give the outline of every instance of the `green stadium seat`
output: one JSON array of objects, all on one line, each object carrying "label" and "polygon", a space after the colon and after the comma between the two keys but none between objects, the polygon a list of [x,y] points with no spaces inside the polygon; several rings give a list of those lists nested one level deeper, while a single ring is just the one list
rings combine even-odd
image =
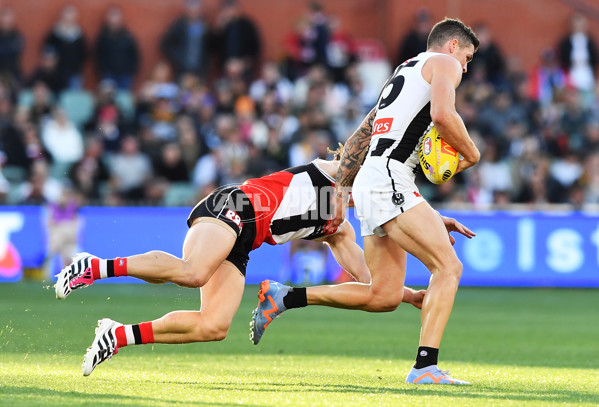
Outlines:
[{"label": "green stadium seat", "polygon": [[18,107],[22,107],[29,108],[33,105],[33,91],[30,89],[22,89],[19,93],[17,103]]},{"label": "green stadium seat", "polygon": [[167,190],[164,197],[164,202],[165,206],[191,206],[195,204],[195,199],[197,191],[193,184],[185,182],[179,182],[175,183],[172,183]]},{"label": "green stadium seat", "polygon": [[132,120],[134,118],[135,110],[135,106],[133,97],[131,93],[127,91],[120,90],[116,92],[115,99],[117,105],[122,113],[125,120],[128,121]]},{"label": "green stadium seat", "polygon": [[82,128],[85,123],[92,117],[94,110],[94,97],[90,92],[83,90],[66,90],[61,93],[59,100],[60,107],[63,109],[69,118],[78,128]]}]

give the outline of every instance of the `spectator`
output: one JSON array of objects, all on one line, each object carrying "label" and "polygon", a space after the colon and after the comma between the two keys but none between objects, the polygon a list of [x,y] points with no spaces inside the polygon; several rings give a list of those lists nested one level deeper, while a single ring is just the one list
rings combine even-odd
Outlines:
[{"label": "spectator", "polygon": [[567,80],[565,72],[559,65],[555,55],[555,51],[550,48],[546,48],[542,51],[540,64],[534,68],[530,76],[530,97],[534,100],[539,102],[542,107],[546,107],[559,100],[567,84]]},{"label": "spectator", "polygon": [[584,134],[587,126],[591,119],[590,111],[583,106],[582,101],[578,96],[578,92],[574,89],[569,89],[564,92],[563,110],[559,122],[559,127],[567,139],[568,144],[564,148],[579,155],[584,154],[585,138]]},{"label": "spectator", "polygon": [[85,38],[81,27],[78,22],[78,11],[76,7],[72,5],[67,5],[62,11],[58,21],[50,33],[46,37],[44,44],[53,47],[58,56],[58,70],[62,75],[63,82],[68,88],[77,89],[81,88],[82,84],[82,73],[85,60],[86,48]]},{"label": "spectator", "polygon": [[477,172],[480,177],[480,185],[482,189],[492,194],[497,192],[510,191],[512,187],[510,168],[507,160],[500,160],[499,151],[494,143],[487,143],[483,153],[484,158],[477,168]]},{"label": "spectator", "polygon": [[24,39],[21,33],[15,28],[15,18],[14,11],[9,8],[5,8],[0,11],[0,77],[6,78],[11,84],[19,84],[22,75],[20,58],[24,49]]},{"label": "spectator", "polygon": [[334,83],[346,81],[345,72],[348,67],[357,60],[357,50],[352,37],[349,33],[343,30],[342,21],[340,17],[336,16],[332,16],[329,22],[329,26],[331,33],[330,40],[327,45],[327,61]]},{"label": "spectator", "polygon": [[59,67],[58,55],[54,47],[48,45],[43,48],[41,54],[39,64],[32,75],[28,79],[26,82],[26,87],[33,87],[40,83],[44,84],[47,88],[51,90],[55,98],[59,96],[57,95],[66,87],[65,85],[64,76]]},{"label": "spectator", "polygon": [[327,148],[332,145],[331,140],[326,132],[316,130],[308,131],[307,137],[303,140],[295,143],[289,148],[289,162],[291,166],[295,166],[302,165],[314,159],[319,158],[327,159],[328,155]]},{"label": "spectator", "polygon": [[[179,92],[179,88],[173,80],[170,66],[165,62],[161,60],[153,69],[150,79],[144,83],[137,99],[135,118],[135,124],[137,128],[154,126],[156,117],[155,116],[156,110],[164,109],[168,108],[169,115],[174,112],[171,110],[175,105],[175,100]],[[167,126],[166,132],[169,137],[172,134]],[[160,99],[164,102],[161,106],[157,106]],[[160,113],[167,113],[168,112],[164,111]]]},{"label": "spectator", "polygon": [[586,107],[591,101],[595,83],[594,73],[598,66],[599,60],[599,56],[596,43],[588,33],[588,23],[586,18],[581,14],[574,14],[570,19],[571,29],[570,33],[561,39],[558,46],[559,52],[559,59],[563,69],[568,73],[570,81],[575,88],[579,90],[584,97],[584,103]]},{"label": "spectator", "polygon": [[489,139],[498,146],[501,158],[505,157],[506,150],[508,146],[508,140],[505,139],[505,135],[508,124],[515,122],[522,123],[526,123],[525,113],[513,105],[513,96],[505,89],[499,89],[490,104],[482,109],[478,121],[480,133],[487,139]]},{"label": "spectator", "polygon": [[44,82],[40,81],[34,83],[32,90],[33,101],[28,110],[28,117],[31,122],[36,125],[39,125],[51,115],[54,104],[53,103],[53,97],[51,91]]},{"label": "spectator", "polygon": [[218,147],[219,169],[222,176],[221,184],[239,184],[246,180],[245,171],[248,163],[249,155],[249,148],[248,144],[244,142],[235,117],[231,115],[222,115],[217,119],[216,126],[216,131],[223,143]]},{"label": "spectator", "polygon": [[111,181],[114,188],[123,199],[136,200],[141,200],[144,196],[144,185],[152,174],[152,169],[150,161],[146,155],[140,152],[139,147],[139,143],[135,137],[131,136],[126,136],[122,141],[120,150],[112,159],[109,168],[111,175]]},{"label": "spectator", "polygon": [[237,0],[222,0],[217,18],[216,29],[214,41],[214,48],[218,54],[221,71],[230,59],[236,59],[240,60],[243,66],[243,75],[246,80],[253,78],[260,59],[261,49],[261,42],[258,29],[253,21],[243,14]]},{"label": "spectator", "polygon": [[162,148],[160,159],[155,164],[155,175],[163,178],[171,182],[182,182],[189,181],[189,171],[183,158],[181,147],[176,143],[167,143]]},{"label": "spectator", "polygon": [[51,202],[57,202],[61,196],[62,186],[61,182],[49,176],[49,170],[47,161],[43,159],[39,159],[33,163],[29,180],[21,185],[18,190],[19,204],[24,205],[42,205]]},{"label": "spectator", "polygon": [[124,131],[127,129],[123,122],[124,120],[115,99],[116,95],[116,83],[111,79],[105,79],[100,83],[95,101],[95,110],[93,115],[89,122],[85,126],[87,131],[98,136],[103,141],[105,150],[110,153],[116,152],[120,147],[120,140]]},{"label": "spectator", "polygon": [[13,125],[0,132],[0,151],[6,155],[5,166],[20,168],[19,172],[25,175],[29,174],[32,163],[36,160],[44,158],[50,161],[49,153],[42,145],[39,139],[36,126],[28,122],[20,126]]},{"label": "spectator", "polygon": [[263,64],[262,69],[261,77],[255,80],[251,85],[249,89],[249,94],[255,102],[260,102],[266,93],[270,91],[274,91],[277,99],[284,103],[290,100],[293,94],[293,84],[286,78],[281,76],[278,65],[275,62],[269,61]]},{"label": "spectator", "polygon": [[55,274],[51,267],[54,256],[59,255],[61,262],[61,268],[69,264],[76,252],[78,237],[78,214],[80,203],[80,197],[71,187],[64,187],[61,192],[59,199],[55,202],[50,202],[48,206],[48,253],[46,262],[46,266],[49,276]]},{"label": "spectator", "polygon": [[583,185],[585,189],[584,194],[584,202],[590,204],[597,204],[599,201],[599,152],[594,152],[588,156],[584,163],[584,172],[581,178],[581,185]]},{"label": "spectator", "polygon": [[48,150],[55,164],[68,167],[83,157],[84,149],[82,135],[68,118],[63,110],[56,107],[51,118],[42,124],[41,133],[41,139],[45,148]]},{"label": "spectator", "polygon": [[[484,73],[485,79],[496,87],[501,87],[506,86],[505,69],[505,59],[499,47],[493,40],[491,31],[487,24],[479,23],[473,28],[481,42],[476,52],[476,56],[469,65],[469,70],[473,71],[479,69]],[[466,74],[465,78],[469,78]]]},{"label": "spectator", "polygon": [[327,66],[327,47],[330,35],[327,18],[322,9],[322,5],[317,2],[312,2],[308,4],[308,12],[298,20],[294,31],[285,36],[284,45],[287,54],[286,69],[286,76],[293,81],[304,75],[309,68],[316,64]]},{"label": "spectator", "polygon": [[108,181],[109,175],[108,169],[102,159],[103,151],[103,141],[97,137],[89,137],[86,141],[85,156],[74,164],[71,168],[69,176],[75,189],[82,195],[83,200],[87,203],[100,202],[101,198],[100,189],[102,183]]},{"label": "spectator", "polygon": [[565,203],[567,196],[566,191],[558,181],[551,175],[549,170],[550,166],[550,161],[547,157],[541,156],[537,156],[535,162],[531,164],[529,168],[530,172],[525,178],[515,198],[516,202],[526,203],[534,205],[544,205],[548,203]]},{"label": "spectator", "polygon": [[108,9],[106,13],[105,22],[95,43],[95,66],[97,74],[101,80],[110,79],[116,82],[118,88],[122,90],[129,90],[139,67],[139,54],[137,42],[135,38],[129,30],[124,26],[122,10],[118,7],[114,6]]},{"label": "spectator", "polygon": [[8,194],[10,190],[10,182],[6,178],[3,173],[2,169],[6,160],[6,156],[4,152],[0,150],[0,204],[3,205],[7,203]]},{"label": "spectator", "polygon": [[427,47],[427,42],[428,36],[433,25],[430,12],[427,8],[422,7],[416,11],[414,25],[414,27],[403,37],[400,43],[398,52],[397,65],[401,64],[408,59],[414,57],[420,53],[426,51]]},{"label": "spectator", "polygon": [[209,53],[211,45],[211,34],[208,26],[203,17],[204,12],[201,0],[186,0],[184,15],[173,22],[162,38],[161,43],[161,50],[173,67],[177,76],[189,72],[197,74],[204,78],[208,72],[209,64]]},{"label": "spectator", "polygon": [[178,143],[181,147],[182,160],[183,160],[187,169],[192,169],[195,165],[198,159],[209,152],[205,139],[199,135],[196,126],[190,116],[180,116],[177,120],[177,125]]},{"label": "spectator", "polygon": [[583,173],[583,166],[578,154],[570,153],[561,158],[556,160],[550,164],[550,172],[553,178],[561,184],[561,186],[569,190],[570,188],[574,187],[577,182]]}]

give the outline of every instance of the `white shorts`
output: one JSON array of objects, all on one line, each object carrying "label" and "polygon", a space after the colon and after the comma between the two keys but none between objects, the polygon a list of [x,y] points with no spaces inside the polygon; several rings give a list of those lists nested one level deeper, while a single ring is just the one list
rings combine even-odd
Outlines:
[{"label": "white shorts", "polygon": [[361,223],[361,235],[366,236],[376,234],[381,237],[387,235],[381,226],[391,220],[420,203],[425,201],[414,182],[415,176],[411,168],[396,160],[380,157],[369,156],[355,178],[352,190],[352,195],[357,213]]}]

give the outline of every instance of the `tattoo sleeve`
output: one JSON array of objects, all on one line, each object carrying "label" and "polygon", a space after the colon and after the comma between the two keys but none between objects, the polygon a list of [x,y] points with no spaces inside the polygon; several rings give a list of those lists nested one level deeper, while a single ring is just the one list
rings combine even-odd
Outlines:
[{"label": "tattoo sleeve", "polygon": [[376,105],[365,118],[359,127],[346,142],[342,156],[341,156],[339,168],[336,177],[336,185],[340,188],[347,188],[351,187],[368,150],[369,145],[372,133],[373,123],[376,112]]}]

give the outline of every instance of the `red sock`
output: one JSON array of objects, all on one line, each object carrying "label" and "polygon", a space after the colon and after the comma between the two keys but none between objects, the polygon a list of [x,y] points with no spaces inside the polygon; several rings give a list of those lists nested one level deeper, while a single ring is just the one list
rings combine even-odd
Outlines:
[{"label": "red sock", "polygon": [[154,343],[154,338],[152,326],[152,322],[146,322],[134,325],[124,325],[116,328],[115,333],[118,348],[130,345],[137,345],[141,344]]},{"label": "red sock", "polygon": [[118,257],[112,260],[99,259],[95,258],[91,260],[92,272],[94,279],[95,280],[113,277],[127,276],[127,258],[118,258]]}]

